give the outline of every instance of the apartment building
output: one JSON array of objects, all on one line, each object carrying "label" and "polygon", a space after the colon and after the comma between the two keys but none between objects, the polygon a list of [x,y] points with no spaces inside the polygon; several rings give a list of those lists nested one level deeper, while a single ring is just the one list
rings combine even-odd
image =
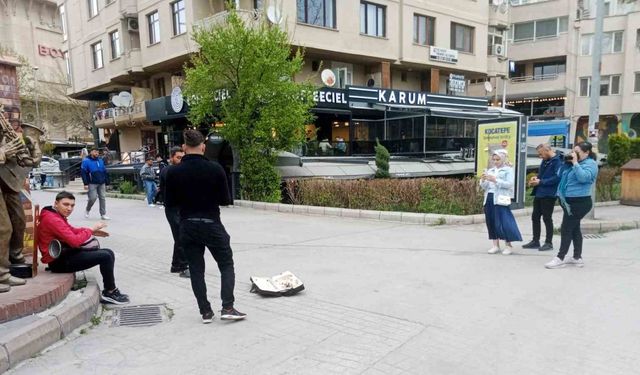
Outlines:
[{"label": "apartment building", "polygon": [[[509,79],[507,83],[507,106],[536,119],[567,119],[571,125],[570,143],[588,138],[588,126],[590,83],[592,68],[593,35],[595,27],[595,0],[511,0],[508,11],[510,24],[508,58],[511,62]],[[608,135],[626,131],[633,136],[640,133],[640,5],[638,1],[618,0],[605,1],[604,35],[602,45],[602,79],[600,87],[600,120],[597,125],[600,151],[607,152]],[[494,94],[495,101],[501,103],[504,83],[501,78],[487,78],[498,89]],[[484,83],[478,82],[470,87],[472,94],[481,95]]]},{"label": "apartment building", "polygon": [[[47,0],[21,1],[0,1],[0,57],[3,55],[19,67],[14,77],[2,77],[1,87],[8,85],[16,86],[19,93],[19,115],[14,113],[14,117],[19,117],[23,122],[38,123],[45,128],[48,140],[59,141],[91,139],[91,133],[86,129],[91,123],[84,104],[71,101],[66,97],[67,77],[66,59],[62,47],[62,26],[56,2]],[[36,97],[38,101],[38,111],[36,111]]]},{"label": "apartment building", "polygon": [[[279,9],[272,20],[289,33],[294,47],[305,47],[305,68],[296,79],[310,79],[322,87],[320,71],[331,68],[337,81],[332,89],[343,95],[347,86],[380,87],[416,92],[464,95],[468,93],[466,81],[506,72],[507,63],[493,52],[494,45],[502,43],[507,25],[507,14],[493,10],[486,1],[465,0],[235,0],[235,6],[246,20],[258,20],[266,16],[268,7]],[[123,153],[144,148],[162,151],[179,140],[180,132],[188,123],[185,117],[189,105],[172,108],[170,94],[183,83],[183,65],[197,48],[192,39],[193,28],[204,27],[225,21],[225,0],[57,0],[64,27],[64,50],[69,59],[71,86],[68,93],[75,98],[97,102],[96,123],[105,138]],[[316,111],[318,137],[333,140],[338,137],[348,140],[354,133],[348,129],[357,114],[343,108],[334,107]],[[495,40],[487,40],[486,35],[491,27]]]}]

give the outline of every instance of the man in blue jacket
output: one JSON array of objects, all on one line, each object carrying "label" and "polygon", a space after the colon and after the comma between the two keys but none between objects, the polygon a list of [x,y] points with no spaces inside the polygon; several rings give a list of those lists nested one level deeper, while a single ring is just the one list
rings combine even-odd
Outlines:
[{"label": "man in blue jacket", "polygon": [[100,213],[102,221],[111,219],[106,214],[106,202],[105,198],[106,192],[106,185],[109,184],[109,179],[104,162],[99,156],[99,152],[97,148],[92,148],[88,156],[83,161],[81,167],[81,173],[84,185],[84,189],[88,191],[88,201],[85,212],[85,218],[89,218],[90,211],[97,198],[99,198]]},{"label": "man in blue jacket", "polygon": [[[552,239],[554,230],[552,217],[556,201],[556,195],[559,182],[558,170],[562,164],[561,155],[557,155],[555,151],[547,144],[540,144],[537,148],[538,156],[542,159],[537,176],[533,177],[529,182],[529,186],[533,187],[532,195],[534,196],[532,219],[533,229],[533,240],[522,247],[528,249],[533,249],[538,248],[539,251],[547,251],[553,249]],[[546,236],[544,244],[540,245],[541,226],[540,222],[541,216],[545,224]]]}]

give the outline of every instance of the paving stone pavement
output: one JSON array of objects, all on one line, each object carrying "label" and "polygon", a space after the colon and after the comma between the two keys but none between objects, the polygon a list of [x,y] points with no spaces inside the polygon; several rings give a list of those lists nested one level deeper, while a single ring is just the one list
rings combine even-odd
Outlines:
[{"label": "paving stone pavement", "polygon": [[[337,218],[303,216],[238,208],[223,208],[223,220],[232,238],[236,268],[236,307],[250,315],[244,322],[225,322],[217,319],[210,325],[202,325],[189,282],[168,272],[172,244],[163,211],[136,201],[108,199],[111,236],[101,243],[117,252],[116,276],[119,287],[131,296],[133,304],[166,304],[173,312],[172,321],[149,327],[112,327],[106,320],[82,333],[78,332],[36,357],[9,371],[14,374],[327,374],[637,374],[640,367],[640,303],[637,297],[640,251],[637,230],[607,234],[604,239],[585,240],[585,269],[546,270],[542,266],[554,254],[520,250],[515,256],[487,255],[488,241],[481,227],[438,227]],[[294,297],[265,298],[249,293],[249,275],[270,276],[288,270],[296,273],[308,289]],[[219,305],[219,276],[212,258],[207,258],[207,285],[212,306]],[[86,197],[78,197],[78,208],[70,221],[79,226],[94,222],[81,217]],[[42,203],[49,203],[55,194],[38,192],[33,195]]]}]

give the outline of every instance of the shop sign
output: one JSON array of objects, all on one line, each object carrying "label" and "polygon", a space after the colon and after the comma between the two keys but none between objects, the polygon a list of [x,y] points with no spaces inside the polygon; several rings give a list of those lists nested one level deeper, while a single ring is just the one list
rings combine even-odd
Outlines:
[{"label": "shop sign", "polygon": [[466,88],[466,83],[464,75],[450,74],[449,77],[449,90],[452,92],[460,93],[464,93]]},{"label": "shop sign", "polygon": [[64,58],[64,54],[61,49],[51,48],[41,45],[38,45],[38,51],[41,56],[49,56],[53,58]]},{"label": "shop sign", "polygon": [[346,90],[341,89],[323,88],[313,92],[313,99],[317,107],[348,108],[348,99]]},{"label": "shop sign", "polygon": [[427,105],[428,94],[424,92],[409,91],[373,88],[349,87],[349,100],[352,102],[360,102],[386,104],[406,105],[425,106]]},{"label": "shop sign", "polygon": [[184,105],[184,99],[182,93],[181,88],[177,86],[178,87],[174,87],[171,93],[171,107],[174,112],[177,113],[181,112]]},{"label": "shop sign", "polygon": [[458,61],[458,51],[439,47],[430,46],[430,60],[448,63],[456,64]]}]

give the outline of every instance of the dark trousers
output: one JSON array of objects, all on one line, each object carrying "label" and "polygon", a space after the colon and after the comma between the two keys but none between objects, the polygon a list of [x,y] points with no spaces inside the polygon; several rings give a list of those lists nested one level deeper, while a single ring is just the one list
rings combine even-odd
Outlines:
[{"label": "dark trousers", "polygon": [[544,222],[546,234],[545,243],[552,244],[553,234],[553,219],[552,217],[554,210],[555,203],[557,198],[538,198],[534,198],[532,218],[533,230],[533,241],[539,242],[541,234],[541,224],[540,222],[541,216]]},{"label": "dark trousers", "polygon": [[175,270],[184,270],[188,268],[188,263],[182,247],[180,243],[180,222],[179,213],[177,209],[171,208],[165,208],[165,215],[170,227],[174,242],[172,259],[171,268]]},{"label": "dark trousers", "polygon": [[573,257],[576,259],[581,259],[583,238],[580,226],[581,220],[592,209],[592,201],[590,196],[586,197],[566,198],[567,203],[569,206],[571,211],[571,215],[568,214],[566,207],[563,206],[564,213],[561,228],[561,243],[558,255],[558,258],[564,260],[572,241],[574,250]]},{"label": "dark trousers", "polygon": [[232,250],[230,246],[230,238],[219,218],[214,220],[210,219],[182,219],[180,226],[180,240],[189,264],[192,288],[201,314],[211,311],[211,306],[207,298],[207,291],[204,278],[205,268],[204,251],[207,247],[217,263],[221,276],[221,292],[222,308],[232,307],[234,302],[234,292],[235,276]]},{"label": "dark trousers", "polygon": [[66,273],[82,271],[100,265],[100,272],[102,276],[105,290],[110,291],[116,288],[114,277],[114,270],[115,256],[112,250],[104,248],[96,250],[91,250],[73,249],[65,251],[61,256],[49,264],[49,269],[55,273]]}]

